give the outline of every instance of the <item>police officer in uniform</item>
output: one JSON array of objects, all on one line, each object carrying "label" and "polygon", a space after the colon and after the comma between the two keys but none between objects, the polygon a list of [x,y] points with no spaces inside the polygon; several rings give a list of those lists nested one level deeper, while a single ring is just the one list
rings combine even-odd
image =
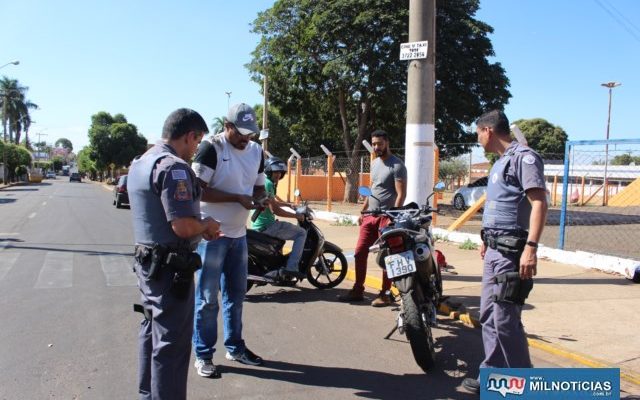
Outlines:
[{"label": "police officer in uniform", "polygon": [[[484,208],[481,255],[484,261],[480,313],[480,318],[485,356],[480,368],[532,368],[526,336],[521,320],[522,305],[533,285],[532,277],[536,275],[538,242],[545,224],[547,208],[543,163],[540,155],[530,148],[511,139],[508,119],[503,112],[495,110],[482,115],[476,122],[479,142],[487,152],[498,153],[500,157],[493,166],[489,175],[486,203]],[[477,379],[467,378],[463,381],[463,388],[478,394],[481,385]]]},{"label": "police officer in uniform", "polygon": [[201,219],[199,206],[201,193],[193,172],[185,160],[190,160],[202,138],[208,129],[202,117],[193,110],[182,108],[171,113],[165,121],[162,133],[163,143],[153,147],[133,162],[129,170],[128,187],[136,243],[135,252],[135,267],[143,305],[133,307],[145,315],[139,334],[139,365],[138,388],[140,399],[186,399],[186,385],[191,346],[194,301],[193,274],[200,266],[200,258],[194,251],[200,239],[211,240],[219,236],[219,224],[212,218]]}]

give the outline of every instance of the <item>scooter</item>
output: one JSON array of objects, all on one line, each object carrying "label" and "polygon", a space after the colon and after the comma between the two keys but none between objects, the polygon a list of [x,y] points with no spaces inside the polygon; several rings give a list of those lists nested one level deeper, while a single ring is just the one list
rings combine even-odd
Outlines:
[{"label": "scooter", "polygon": [[[319,289],[333,288],[341,283],[346,276],[348,268],[347,260],[341,248],[334,244],[325,240],[324,236],[318,227],[313,223],[314,215],[306,201],[295,209],[296,213],[304,216],[303,220],[298,222],[298,225],[307,231],[307,235],[302,255],[297,270],[314,286]],[[268,284],[283,286],[293,286],[303,279],[278,274],[279,269],[286,265],[289,255],[283,252],[285,241],[251,229],[247,229],[248,257],[248,269],[247,292],[255,285],[261,286]],[[262,211],[258,207],[254,212],[251,218],[253,222]],[[301,193],[297,189],[294,194],[299,197]]]},{"label": "scooter", "polygon": [[[389,278],[400,293],[401,305],[394,329],[387,335],[387,339],[396,331],[407,336],[415,359],[418,365],[426,372],[434,365],[436,357],[434,339],[430,328],[437,326],[436,313],[442,297],[442,276],[436,260],[432,235],[430,226],[433,212],[438,212],[429,206],[429,197],[444,190],[444,184],[441,182],[435,185],[433,193],[428,197],[424,206],[420,207],[415,203],[387,210],[379,209],[362,212],[366,214],[388,217],[391,221],[388,226],[381,230],[381,235],[370,248],[370,252],[375,253],[378,265],[386,271]],[[369,187],[361,187],[358,192],[363,196],[373,196]]]}]

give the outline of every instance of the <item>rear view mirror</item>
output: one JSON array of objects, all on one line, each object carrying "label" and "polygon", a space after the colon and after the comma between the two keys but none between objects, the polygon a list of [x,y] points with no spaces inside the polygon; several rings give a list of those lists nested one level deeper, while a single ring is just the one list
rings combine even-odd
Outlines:
[{"label": "rear view mirror", "polygon": [[445,188],[445,186],[444,182],[440,181],[435,185],[433,190],[437,193],[441,193],[444,192]]},{"label": "rear view mirror", "polygon": [[372,193],[369,187],[364,186],[360,186],[362,187],[359,187],[358,191],[361,196],[368,197],[372,195]]}]

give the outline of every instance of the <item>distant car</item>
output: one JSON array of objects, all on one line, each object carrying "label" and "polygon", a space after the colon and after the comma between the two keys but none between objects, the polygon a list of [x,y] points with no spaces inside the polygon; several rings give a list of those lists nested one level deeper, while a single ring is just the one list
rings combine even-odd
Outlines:
[{"label": "distant car", "polygon": [[474,203],[487,192],[488,177],[483,177],[465,186],[461,187],[455,191],[452,200],[452,205],[455,209],[464,210]]},{"label": "distant car", "polygon": [[127,187],[127,175],[121,175],[114,189],[114,196],[113,203],[117,208],[121,208],[123,203],[129,204],[128,194]]},{"label": "distant car", "polygon": [[51,171],[50,171],[46,173],[46,178],[49,179],[56,179],[56,175],[55,172]]},{"label": "distant car", "polygon": [[70,176],[69,181],[72,182],[74,181],[81,182],[81,177],[79,173],[75,172],[73,173],[71,173]]}]

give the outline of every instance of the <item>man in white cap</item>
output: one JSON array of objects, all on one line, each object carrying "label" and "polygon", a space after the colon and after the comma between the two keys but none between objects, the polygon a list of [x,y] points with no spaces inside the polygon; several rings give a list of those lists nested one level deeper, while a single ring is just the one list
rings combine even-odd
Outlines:
[{"label": "man in white cap", "polygon": [[227,351],[226,358],[250,365],[261,365],[263,360],[247,348],[242,337],[242,310],[247,284],[248,254],[246,238],[246,224],[250,209],[255,208],[254,199],[266,197],[263,151],[261,147],[251,139],[259,133],[254,110],[246,104],[242,103],[231,106],[224,122],[224,132],[204,140],[198,148],[192,167],[203,188],[201,208],[202,212],[220,222],[223,237],[216,241],[200,243],[198,251],[202,259],[202,268],[196,275],[195,308],[193,343],[196,359],[195,366],[199,375],[204,377],[219,378],[221,374],[212,361],[217,340],[218,292],[222,291],[222,301],[224,332],[224,345]]}]

